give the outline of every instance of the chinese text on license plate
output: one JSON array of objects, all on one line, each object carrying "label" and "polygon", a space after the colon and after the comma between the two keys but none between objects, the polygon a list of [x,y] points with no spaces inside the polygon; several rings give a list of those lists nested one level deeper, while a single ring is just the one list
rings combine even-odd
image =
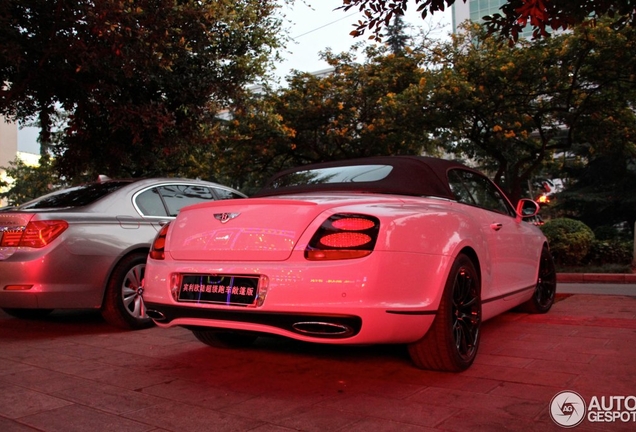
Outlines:
[{"label": "chinese text on license plate", "polygon": [[181,282],[179,294],[179,301],[187,302],[206,303],[211,303],[240,306],[246,306],[253,305],[256,301],[258,289],[259,276],[243,275],[183,275]]}]

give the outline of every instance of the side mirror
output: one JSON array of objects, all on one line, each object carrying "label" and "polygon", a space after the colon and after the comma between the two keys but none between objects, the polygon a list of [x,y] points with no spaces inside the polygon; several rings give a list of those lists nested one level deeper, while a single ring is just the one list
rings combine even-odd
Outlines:
[{"label": "side mirror", "polygon": [[539,213],[540,207],[538,203],[533,200],[524,198],[520,200],[517,204],[516,210],[518,219],[528,218],[535,216]]}]

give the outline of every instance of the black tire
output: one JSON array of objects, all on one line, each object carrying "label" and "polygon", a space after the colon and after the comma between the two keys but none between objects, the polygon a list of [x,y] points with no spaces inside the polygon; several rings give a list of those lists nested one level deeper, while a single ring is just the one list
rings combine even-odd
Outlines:
[{"label": "black tire", "polygon": [[519,309],[524,312],[539,314],[547,313],[551,308],[554,303],[557,285],[557,274],[553,258],[547,246],[544,246],[541,253],[537,282],[532,298],[520,305]]},{"label": "black tire", "polygon": [[422,339],[408,345],[408,351],[413,362],[418,368],[450,372],[459,372],[467,369],[473,363],[479,347],[482,316],[481,307],[481,288],[479,275],[472,260],[468,256],[460,254],[453,264],[446,283],[437,314],[431,327]]},{"label": "black tire", "polygon": [[32,309],[10,308],[2,308],[3,311],[12,316],[21,319],[34,320],[38,320],[44,318],[50,314],[54,309]]},{"label": "black tire", "polygon": [[105,320],[112,325],[125,329],[138,329],[147,328],[153,325],[152,319],[147,315],[143,299],[143,283],[147,254],[139,252],[127,256],[119,262],[113,271],[107,285],[101,312]]},{"label": "black tire", "polygon": [[210,346],[218,348],[243,348],[251,346],[259,336],[253,333],[212,330],[198,330],[192,329],[194,336],[200,341]]}]

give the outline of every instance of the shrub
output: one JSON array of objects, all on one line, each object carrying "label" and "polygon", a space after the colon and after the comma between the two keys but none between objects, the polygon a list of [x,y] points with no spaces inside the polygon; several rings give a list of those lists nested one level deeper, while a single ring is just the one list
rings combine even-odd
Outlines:
[{"label": "shrub", "polygon": [[592,243],[590,250],[584,261],[587,264],[595,265],[618,264],[631,264],[633,257],[633,242],[617,240],[601,240],[595,239]]},{"label": "shrub", "polygon": [[625,221],[624,223],[612,225],[606,225],[600,226],[594,229],[595,238],[598,240],[610,241],[614,241],[619,240],[624,242],[633,240],[633,235],[628,225]]},{"label": "shrub", "polygon": [[541,228],[548,239],[553,257],[557,265],[579,265],[588,254],[591,248],[595,237],[593,232],[588,226],[581,222],[573,219],[565,218],[557,218],[546,222]]}]

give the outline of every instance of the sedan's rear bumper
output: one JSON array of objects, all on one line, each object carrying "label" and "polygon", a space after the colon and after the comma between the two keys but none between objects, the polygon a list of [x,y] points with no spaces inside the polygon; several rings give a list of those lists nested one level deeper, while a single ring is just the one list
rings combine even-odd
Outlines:
[{"label": "sedan's rear bumper", "polygon": [[62,247],[47,253],[28,252],[17,252],[7,259],[0,262],[0,307],[5,308],[55,309],[60,308],[99,308],[102,302],[104,289],[104,282],[113,261],[113,257],[103,256],[87,256],[79,257],[70,255]]}]

